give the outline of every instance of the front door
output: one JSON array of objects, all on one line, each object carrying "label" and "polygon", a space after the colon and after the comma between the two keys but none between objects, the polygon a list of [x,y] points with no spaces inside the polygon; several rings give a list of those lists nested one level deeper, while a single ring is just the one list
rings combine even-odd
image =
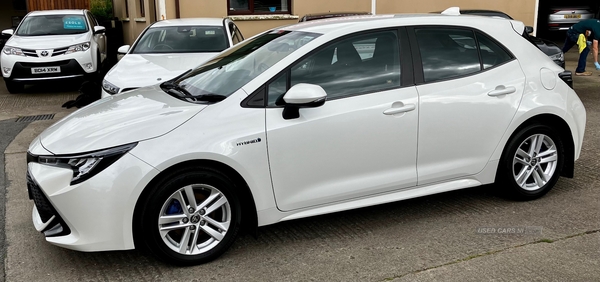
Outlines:
[{"label": "front door", "polygon": [[[330,43],[297,63],[267,86],[269,106],[266,110],[267,141],[273,188],[278,208],[286,211],[342,201],[414,186],[417,180],[416,167],[418,108],[418,97],[414,86],[402,87],[400,80],[399,41],[395,30],[386,30],[357,35]],[[320,85],[327,93],[327,101],[321,107],[301,109],[299,118],[286,120],[282,117],[281,96],[296,83],[308,83]]]}]

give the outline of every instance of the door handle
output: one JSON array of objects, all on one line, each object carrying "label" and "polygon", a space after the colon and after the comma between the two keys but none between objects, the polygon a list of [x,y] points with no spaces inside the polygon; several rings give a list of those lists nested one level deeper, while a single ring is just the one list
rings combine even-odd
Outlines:
[{"label": "door handle", "polygon": [[409,104],[405,105],[401,103],[398,103],[404,106],[397,107],[393,107],[399,102],[397,102],[392,105],[392,108],[388,109],[383,112],[386,115],[391,115],[408,112],[413,110],[416,108],[415,104]]},{"label": "door handle", "polygon": [[495,87],[495,90],[488,92],[488,96],[493,96],[491,97],[505,95],[514,93],[516,92],[516,88],[513,86],[506,87],[502,85]]}]

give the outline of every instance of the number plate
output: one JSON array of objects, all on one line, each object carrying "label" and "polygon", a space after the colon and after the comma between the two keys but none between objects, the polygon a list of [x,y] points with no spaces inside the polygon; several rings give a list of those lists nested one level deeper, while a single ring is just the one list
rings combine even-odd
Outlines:
[{"label": "number plate", "polygon": [[572,14],[568,15],[564,15],[564,18],[567,19],[577,18],[581,18],[581,15],[579,14]]},{"label": "number plate", "polygon": [[33,67],[35,68],[31,68],[31,73],[33,74],[37,74],[54,73],[60,73],[61,71],[60,67]]}]

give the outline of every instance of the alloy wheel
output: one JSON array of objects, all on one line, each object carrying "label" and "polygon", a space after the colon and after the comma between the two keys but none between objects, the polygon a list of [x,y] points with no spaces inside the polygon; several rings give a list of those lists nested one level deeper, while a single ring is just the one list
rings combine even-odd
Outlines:
[{"label": "alloy wheel", "polygon": [[515,182],[523,189],[529,191],[535,191],[545,186],[552,178],[556,172],[558,164],[558,153],[556,145],[552,139],[548,136],[543,134],[535,134],[525,139],[519,146],[513,158],[512,171]]},{"label": "alloy wheel", "polygon": [[222,192],[216,188],[212,186],[204,184],[196,184],[186,186],[175,191],[164,203],[161,209],[158,221],[158,230],[163,241],[171,250],[183,255],[196,255],[204,253],[211,250],[221,242],[229,230],[232,218],[230,203]]}]

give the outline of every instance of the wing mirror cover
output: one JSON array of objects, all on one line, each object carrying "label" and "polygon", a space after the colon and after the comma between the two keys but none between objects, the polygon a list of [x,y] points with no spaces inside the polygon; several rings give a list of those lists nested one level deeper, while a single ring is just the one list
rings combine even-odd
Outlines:
[{"label": "wing mirror cover", "polygon": [[323,105],[326,100],[327,94],[321,86],[313,84],[299,83],[290,88],[284,96],[283,99],[285,103],[283,114],[283,119],[290,119],[299,118],[299,109],[301,108],[318,107]]}]

